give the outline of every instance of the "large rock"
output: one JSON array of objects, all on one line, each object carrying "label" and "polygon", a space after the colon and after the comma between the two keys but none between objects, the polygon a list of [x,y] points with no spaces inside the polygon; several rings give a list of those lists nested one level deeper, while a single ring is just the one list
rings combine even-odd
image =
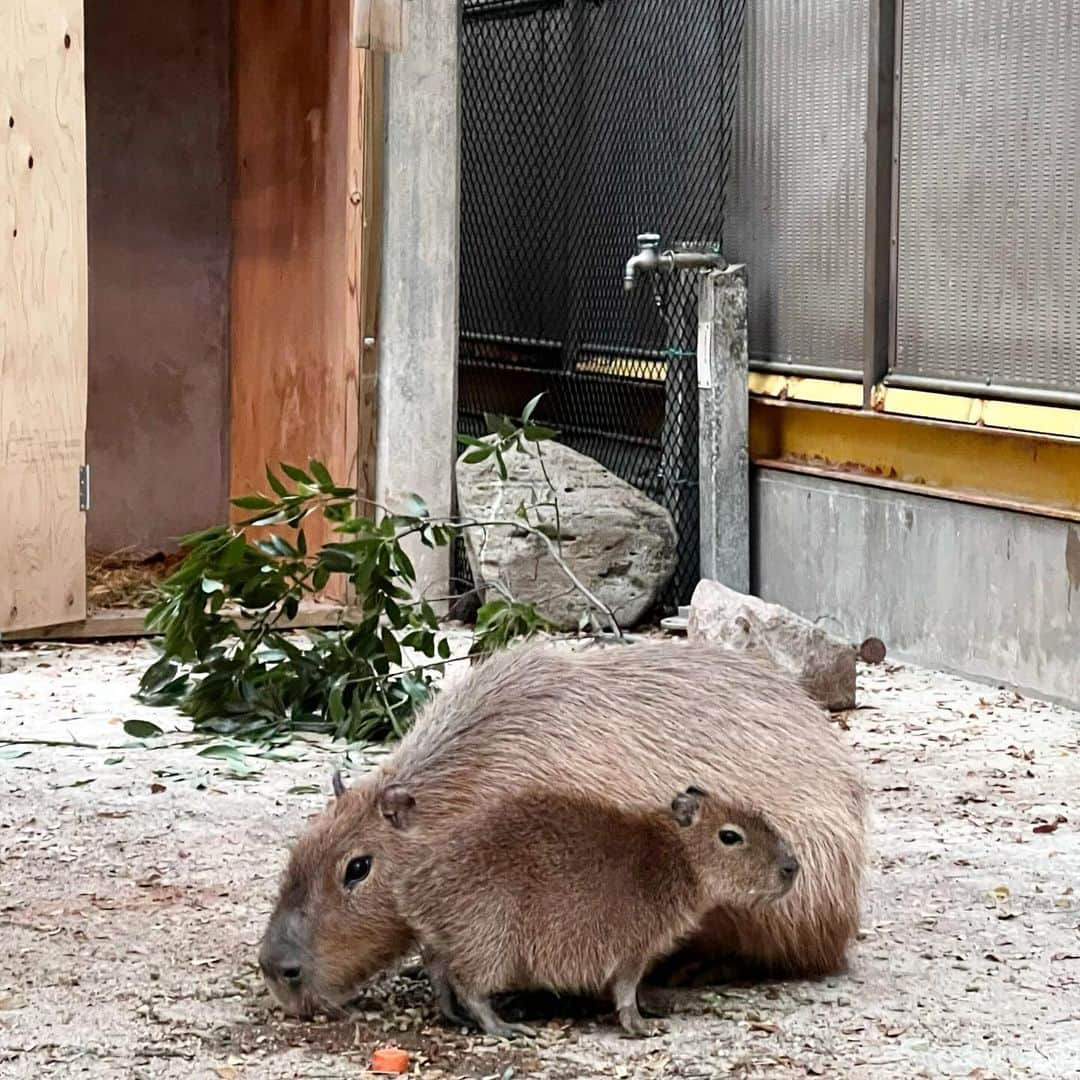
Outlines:
[{"label": "large rock", "polygon": [[733,590],[715,581],[701,580],[692,597],[688,628],[688,638],[719,643],[736,650],[746,650],[768,658],[780,669],[795,676],[810,695],[824,707],[833,710],[854,709],[856,689],[856,653],[852,646],[785,608]]},{"label": "large rock", "polygon": [[[456,468],[459,516],[467,521],[514,521],[517,507],[558,500],[558,531],[554,507],[543,507],[529,515],[553,538],[561,529],[561,556],[576,576],[614,612],[621,626],[631,626],[648,612],[674,571],[676,536],[671,514],[595,461],[561,444],[546,442],[504,455],[509,478],[501,480],[494,458],[470,465],[459,459]],[[518,600],[532,602],[544,617],[562,629],[576,629],[581,615],[590,606],[549,553],[542,538],[519,526],[466,529],[466,547],[475,581],[502,583]]]}]

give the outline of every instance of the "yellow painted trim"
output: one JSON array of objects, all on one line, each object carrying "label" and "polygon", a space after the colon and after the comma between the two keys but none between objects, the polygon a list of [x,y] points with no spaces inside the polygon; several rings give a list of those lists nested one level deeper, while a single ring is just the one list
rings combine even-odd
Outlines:
[{"label": "yellow painted trim", "polygon": [[755,464],[837,476],[851,481],[898,488],[1080,520],[1080,441],[1061,440],[956,422],[886,415],[879,412],[820,407],[756,398],[751,403],[750,453]]},{"label": "yellow painted trim", "polygon": [[1080,409],[1027,403],[965,397],[957,395],[878,386],[873,393],[874,408],[889,414],[914,416],[989,427],[1003,430],[1022,431],[1068,438],[1080,438]]},{"label": "yellow painted trim", "polygon": [[751,372],[749,378],[749,389],[751,394],[802,402],[850,407],[862,407],[863,392],[861,384],[840,381]]},{"label": "yellow painted trim", "polygon": [[[878,385],[872,391],[872,409],[881,413],[1019,432],[1048,435],[1058,438],[1080,439],[1080,409],[970,397],[962,395],[921,391]],[[833,380],[802,378],[773,374],[751,373],[749,381],[750,394],[777,399],[859,408],[862,404],[862,387],[856,384]]]},{"label": "yellow painted trim", "polygon": [[[1080,409],[976,398],[959,395],[921,391],[878,385],[872,391],[872,408],[879,413],[1011,431],[1080,439]],[[863,392],[860,384],[835,380],[750,372],[748,389],[752,395],[773,399],[850,408],[861,408]],[[576,371],[661,382],[666,378],[667,361],[593,356],[579,361]]]},{"label": "yellow painted trim", "polygon": [[667,360],[646,359],[627,357],[589,356],[578,360],[574,368],[578,372],[606,375],[657,382],[665,382],[667,369]]}]

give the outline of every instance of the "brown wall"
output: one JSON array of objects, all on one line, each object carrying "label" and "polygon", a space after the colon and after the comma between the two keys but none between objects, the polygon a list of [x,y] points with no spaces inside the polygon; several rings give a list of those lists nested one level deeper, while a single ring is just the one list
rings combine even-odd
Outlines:
[{"label": "brown wall", "polygon": [[[349,40],[350,5],[343,0],[235,0],[233,90],[235,140],[231,327],[232,491],[238,495],[268,488],[263,474],[267,463],[305,466],[311,456],[321,460],[340,484],[356,480],[359,329],[357,270],[358,219],[362,197],[357,166],[360,151],[355,121],[359,106],[358,55]],[[315,519],[305,524],[309,546],[327,538]]]},{"label": "brown wall", "polygon": [[174,0],[169,4],[102,0],[85,0],[89,262],[89,384],[87,452],[93,473],[87,544],[90,551],[166,547],[176,535],[226,519],[228,494],[230,189],[229,4],[219,0]]}]

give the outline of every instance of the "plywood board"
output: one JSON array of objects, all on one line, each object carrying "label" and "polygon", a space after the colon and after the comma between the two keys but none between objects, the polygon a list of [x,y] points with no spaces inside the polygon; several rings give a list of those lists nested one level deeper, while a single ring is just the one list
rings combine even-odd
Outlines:
[{"label": "plywood board", "polygon": [[[336,479],[354,484],[357,479],[359,340],[356,274],[360,196],[354,196],[354,161],[359,138],[349,110],[357,108],[359,58],[349,34],[350,5],[330,0],[284,0],[234,3],[234,74],[235,190],[233,216],[231,367],[231,488],[233,496],[265,489],[264,465],[284,461],[303,465],[313,456],[323,461]],[[310,547],[327,538],[314,527],[308,537]]]},{"label": "plywood board", "polygon": [[87,364],[87,285],[84,49],[82,0],[5,0],[0,8],[0,492],[0,632],[79,619],[85,615],[85,521],[79,506],[79,467],[84,460]]},{"label": "plywood board", "polygon": [[[146,630],[145,623],[148,609],[122,608],[98,611],[83,620],[52,626],[42,630],[14,632],[7,639],[13,641],[45,641],[50,640],[73,641],[111,639],[153,636]],[[277,625],[279,629],[334,628],[347,618],[356,619],[360,613],[339,605],[304,602],[293,619],[282,619]],[[241,618],[237,620],[241,627],[250,626],[251,619]]]}]

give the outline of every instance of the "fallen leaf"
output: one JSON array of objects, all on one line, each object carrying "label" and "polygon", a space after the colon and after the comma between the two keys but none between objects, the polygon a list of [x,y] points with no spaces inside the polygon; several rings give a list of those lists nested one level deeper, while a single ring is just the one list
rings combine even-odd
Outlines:
[{"label": "fallen leaf", "polygon": [[124,732],[133,738],[142,739],[160,736],[164,733],[162,729],[155,724],[144,720],[133,719],[124,722],[123,727]]},{"label": "fallen leaf", "polygon": [[167,790],[164,784],[154,782],[150,786],[150,792],[154,794],[158,794]]},{"label": "fallen leaf", "polygon": [[754,1032],[761,1032],[769,1034],[776,1034],[779,1030],[778,1025],[770,1023],[760,1022],[755,1022],[748,1025],[748,1030]]}]

